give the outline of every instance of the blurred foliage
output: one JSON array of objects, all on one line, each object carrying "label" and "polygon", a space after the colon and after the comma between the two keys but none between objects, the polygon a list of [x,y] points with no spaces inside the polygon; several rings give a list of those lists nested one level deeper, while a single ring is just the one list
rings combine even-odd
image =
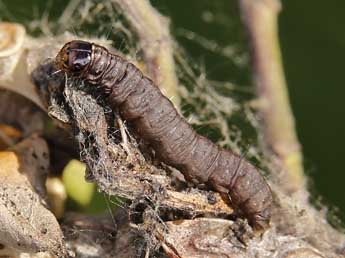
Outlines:
[{"label": "blurred foliage", "polygon": [[304,1],[291,0],[283,2],[284,8],[280,18],[280,35],[284,61],[292,105],[297,122],[297,129],[304,152],[306,164],[306,171],[313,180],[313,190],[322,196],[325,202],[339,207],[340,211],[336,207],[331,207],[331,214],[340,214],[344,221],[345,215],[345,204],[343,183],[345,179],[341,161],[344,154],[345,136],[345,123],[343,116],[345,110],[343,98],[345,91],[345,78],[343,74],[343,66],[345,54],[345,35],[342,29],[345,19],[343,12],[345,5],[345,1],[333,0],[325,2],[320,0],[314,1],[308,0]]}]

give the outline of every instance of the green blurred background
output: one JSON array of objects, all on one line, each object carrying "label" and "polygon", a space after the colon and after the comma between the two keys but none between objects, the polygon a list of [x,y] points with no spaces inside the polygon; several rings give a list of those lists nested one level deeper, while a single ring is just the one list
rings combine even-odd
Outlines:
[{"label": "green blurred background", "polygon": [[[280,17],[280,35],[283,57],[290,94],[292,106],[297,122],[298,135],[303,147],[307,172],[313,180],[315,192],[323,196],[327,204],[341,208],[340,214],[345,214],[345,191],[342,184],[345,179],[345,175],[342,167],[345,141],[345,122],[342,116],[345,110],[345,105],[343,99],[345,92],[344,84],[345,80],[343,69],[345,50],[345,33],[343,29],[345,22],[345,0],[331,0],[327,1],[315,0],[285,0],[283,4],[283,10]],[[247,66],[231,59],[224,50],[229,44],[234,46],[232,55],[243,57],[247,51],[245,40],[245,35],[241,27],[237,6],[235,0],[153,0],[152,3],[163,13],[171,18],[175,35],[191,57],[204,65],[209,78],[217,80],[230,80],[241,85],[250,85],[250,74]],[[0,0],[0,16],[2,20],[25,22],[32,18],[39,19],[44,11],[49,10],[49,20],[59,16],[68,0],[55,1],[37,0]],[[200,36],[217,43],[217,47],[206,49],[200,45],[197,39],[189,40],[187,36],[189,31],[195,32]]]}]

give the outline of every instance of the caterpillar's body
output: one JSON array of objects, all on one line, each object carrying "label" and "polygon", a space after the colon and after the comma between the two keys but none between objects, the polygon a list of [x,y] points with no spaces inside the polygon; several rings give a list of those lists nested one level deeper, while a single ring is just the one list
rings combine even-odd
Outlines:
[{"label": "caterpillar's body", "polygon": [[193,129],[178,113],[170,100],[163,95],[159,89],[149,78],[145,77],[139,69],[121,57],[110,53],[104,47],[83,41],[71,41],[64,46],[56,57],[57,66],[72,76],[80,78],[100,87],[107,97],[107,101],[111,106],[119,108],[124,119],[132,122],[139,136],[146,140],[153,148],[160,160],[182,171],[187,179],[194,182],[207,184],[219,192],[229,194],[232,203],[241,210],[255,229],[263,229],[268,226],[271,214],[272,195],[269,186],[256,168],[248,162],[232,152],[219,147],[208,139],[196,133]]}]

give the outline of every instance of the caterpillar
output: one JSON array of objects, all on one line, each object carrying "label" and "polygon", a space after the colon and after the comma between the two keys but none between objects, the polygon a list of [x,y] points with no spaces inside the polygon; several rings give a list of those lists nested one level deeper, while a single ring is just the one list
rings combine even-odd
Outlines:
[{"label": "caterpillar", "polygon": [[100,88],[110,106],[119,110],[122,117],[133,124],[138,135],[150,144],[161,161],[180,170],[190,182],[204,184],[226,196],[235,208],[246,217],[255,230],[263,230],[268,227],[271,215],[272,199],[271,189],[256,167],[244,159],[229,150],[223,149],[205,137],[198,134],[177,111],[171,101],[163,95],[159,88],[134,65],[118,55],[112,54],[104,47],[85,41],[75,40],[65,44],[57,55],[55,61],[57,68],[65,72],[72,77],[81,79]]}]

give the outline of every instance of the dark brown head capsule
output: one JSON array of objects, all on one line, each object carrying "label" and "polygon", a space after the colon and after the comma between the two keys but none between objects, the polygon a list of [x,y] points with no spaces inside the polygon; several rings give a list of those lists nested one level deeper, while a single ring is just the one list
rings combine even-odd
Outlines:
[{"label": "dark brown head capsule", "polygon": [[[65,44],[58,54],[55,61],[57,68],[65,72],[72,77],[86,80],[89,83],[103,87],[105,91],[109,91],[111,87],[108,87],[109,79],[114,80],[118,77],[122,77],[125,71],[127,62],[123,62],[123,59],[118,56],[110,54],[106,48],[89,42],[79,40],[75,40]],[[117,63],[119,69],[114,69]],[[108,76],[102,76],[106,73]],[[109,71],[111,75],[109,78]]]},{"label": "dark brown head capsule", "polygon": [[56,64],[58,68],[73,76],[81,76],[87,72],[90,65],[92,61],[92,50],[93,46],[91,43],[83,41],[76,40],[67,43],[63,47],[58,54],[56,58]]}]

